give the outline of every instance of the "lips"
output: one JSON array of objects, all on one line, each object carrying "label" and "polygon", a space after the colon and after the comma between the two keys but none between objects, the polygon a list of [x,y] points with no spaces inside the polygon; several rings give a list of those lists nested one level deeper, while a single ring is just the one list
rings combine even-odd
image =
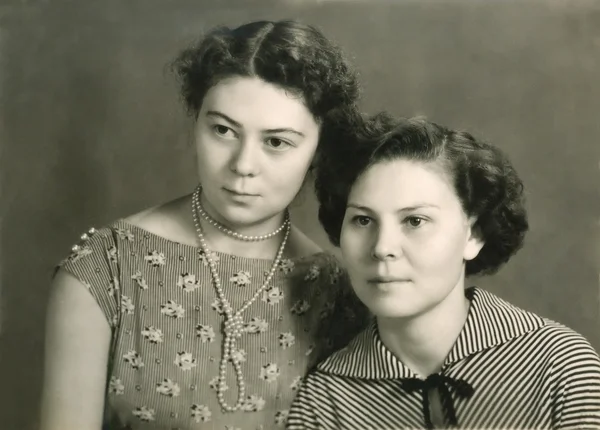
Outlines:
[{"label": "lips", "polygon": [[253,197],[258,196],[258,194],[254,194],[242,191],[224,187],[223,189],[228,192],[235,195],[242,196]]},{"label": "lips", "polygon": [[407,278],[396,277],[390,276],[376,276],[368,279],[366,280],[370,283],[377,284],[391,283],[408,282],[411,280]]}]

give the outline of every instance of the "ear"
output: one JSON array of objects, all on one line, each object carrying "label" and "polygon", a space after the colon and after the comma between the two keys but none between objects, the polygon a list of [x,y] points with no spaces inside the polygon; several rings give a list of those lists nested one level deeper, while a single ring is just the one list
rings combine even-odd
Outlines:
[{"label": "ear", "polygon": [[476,218],[472,218],[468,220],[469,226],[467,232],[467,236],[463,256],[464,260],[472,260],[478,255],[485,243],[483,236],[479,227],[476,223],[477,219]]}]

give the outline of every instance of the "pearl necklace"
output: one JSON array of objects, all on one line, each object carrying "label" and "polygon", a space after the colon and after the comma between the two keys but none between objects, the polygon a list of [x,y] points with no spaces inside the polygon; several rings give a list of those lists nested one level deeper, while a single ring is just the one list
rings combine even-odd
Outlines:
[{"label": "pearl necklace", "polygon": [[[264,235],[253,236],[245,235],[241,234],[230,229],[220,223],[214,219],[203,209],[201,205],[197,205],[196,209],[200,216],[210,224],[215,227],[222,232],[237,239],[250,242],[255,241],[261,241],[269,239],[277,235],[284,229],[286,225],[286,221],[282,225],[278,228],[272,232]],[[286,220],[288,219],[290,214],[286,211]],[[198,186],[198,193],[200,189]]]},{"label": "pearl necklace", "polygon": [[[235,355],[237,339],[241,337],[243,329],[243,320],[241,314],[256,301],[256,300],[266,289],[282,259],[283,252],[288,239],[292,224],[287,216],[284,222],[285,235],[277,252],[276,257],[265,281],[250,300],[245,301],[243,306],[238,311],[234,312],[224,293],[215,263],[211,256],[202,231],[198,216],[201,208],[199,198],[200,192],[198,188],[192,196],[192,212],[195,226],[202,250],[208,263],[217,295],[222,307],[225,317],[223,324],[224,343],[223,348],[223,354],[220,362],[217,392],[217,398],[223,412],[233,412],[242,408],[245,398],[245,382],[243,376],[239,357]],[[230,359],[235,370],[238,389],[238,396],[235,406],[230,406],[225,402],[224,395],[226,388],[226,379],[227,367]]]}]

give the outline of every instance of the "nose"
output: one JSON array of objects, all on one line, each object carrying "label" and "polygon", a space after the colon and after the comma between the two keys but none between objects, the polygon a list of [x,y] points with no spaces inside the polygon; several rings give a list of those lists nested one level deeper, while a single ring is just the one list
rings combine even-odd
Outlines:
[{"label": "nose", "polygon": [[258,168],[259,161],[258,159],[260,150],[258,145],[250,139],[241,139],[238,146],[234,152],[230,162],[230,170],[240,176],[247,176],[252,177],[257,175],[259,171],[259,166]]},{"label": "nose", "polygon": [[372,258],[378,261],[392,261],[397,259],[402,255],[399,239],[399,232],[380,226],[376,234],[372,245],[371,254]]}]

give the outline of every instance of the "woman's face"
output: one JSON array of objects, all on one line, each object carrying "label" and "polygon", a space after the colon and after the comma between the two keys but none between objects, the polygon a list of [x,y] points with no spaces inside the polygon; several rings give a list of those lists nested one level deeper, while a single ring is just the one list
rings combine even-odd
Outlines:
[{"label": "woman's face", "polygon": [[303,99],[276,86],[254,77],[233,77],[221,81],[207,92],[196,122],[196,142],[199,178],[203,189],[203,203],[208,211],[218,220],[232,226],[253,226],[274,219],[290,204],[300,190],[317,148],[320,126],[306,106]]},{"label": "woman's face", "polygon": [[413,318],[425,313],[439,304],[456,289],[464,289],[464,263],[477,255],[483,244],[471,230],[471,223],[465,214],[453,187],[436,163],[424,163],[398,159],[375,164],[359,177],[351,190],[341,232],[340,245],[355,292],[362,302],[378,317]]}]

